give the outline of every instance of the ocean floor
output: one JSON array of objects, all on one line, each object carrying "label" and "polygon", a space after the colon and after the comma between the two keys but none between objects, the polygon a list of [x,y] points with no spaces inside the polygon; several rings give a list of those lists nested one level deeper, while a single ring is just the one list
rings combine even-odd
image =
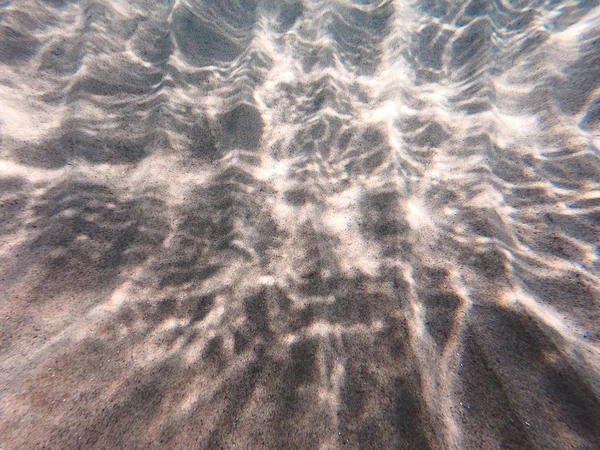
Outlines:
[{"label": "ocean floor", "polygon": [[600,450],[600,2],[596,0],[0,0],[0,449],[436,449]]}]

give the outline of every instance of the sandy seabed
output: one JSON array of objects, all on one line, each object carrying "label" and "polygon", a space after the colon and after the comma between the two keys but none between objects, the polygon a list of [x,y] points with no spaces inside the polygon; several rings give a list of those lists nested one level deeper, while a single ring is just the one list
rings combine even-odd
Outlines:
[{"label": "sandy seabed", "polygon": [[598,0],[328,0],[0,0],[0,449],[216,449],[220,448],[277,449],[600,449],[600,8]]}]

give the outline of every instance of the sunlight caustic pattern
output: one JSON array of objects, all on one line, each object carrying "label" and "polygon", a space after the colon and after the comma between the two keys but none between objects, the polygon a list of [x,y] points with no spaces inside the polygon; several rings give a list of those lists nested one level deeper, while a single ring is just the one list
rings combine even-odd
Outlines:
[{"label": "sunlight caustic pattern", "polygon": [[176,0],[0,0],[0,448],[226,448],[589,449],[600,448],[600,8],[597,1],[525,0]]}]

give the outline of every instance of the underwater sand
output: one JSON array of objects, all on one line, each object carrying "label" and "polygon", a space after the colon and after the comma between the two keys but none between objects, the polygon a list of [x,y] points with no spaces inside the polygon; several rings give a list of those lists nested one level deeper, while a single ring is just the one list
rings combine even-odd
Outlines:
[{"label": "underwater sand", "polygon": [[523,0],[352,0],[0,0],[0,449],[336,449],[600,449],[600,10],[599,1]]}]

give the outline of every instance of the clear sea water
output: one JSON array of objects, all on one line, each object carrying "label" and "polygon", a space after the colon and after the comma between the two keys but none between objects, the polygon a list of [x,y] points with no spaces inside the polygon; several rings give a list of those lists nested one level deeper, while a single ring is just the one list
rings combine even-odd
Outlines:
[{"label": "clear sea water", "polygon": [[600,449],[600,8],[598,0],[163,0],[0,0],[0,449],[216,449],[220,448],[275,449]]}]

